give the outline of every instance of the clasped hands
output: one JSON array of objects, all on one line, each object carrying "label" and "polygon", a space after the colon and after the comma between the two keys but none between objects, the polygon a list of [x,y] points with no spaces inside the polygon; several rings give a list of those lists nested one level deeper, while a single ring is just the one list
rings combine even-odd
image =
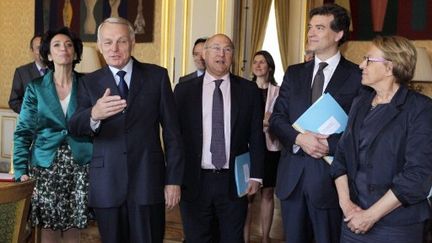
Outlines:
[{"label": "clasped hands", "polygon": [[299,145],[305,153],[306,153],[312,157],[317,159],[321,158],[325,156],[329,153],[329,146],[327,141],[328,135],[319,134],[313,132],[307,131],[304,133],[300,133],[296,138],[295,144]]},{"label": "clasped hands", "polygon": [[102,97],[98,99],[96,103],[93,107],[91,111],[91,117],[94,121],[98,121],[103,120],[116,114],[123,111],[126,108],[127,104],[126,105],[126,100],[122,99],[119,95],[111,95],[111,92],[109,88],[107,88],[104,93]]},{"label": "clasped hands", "polygon": [[347,223],[347,227],[355,234],[364,234],[370,230],[377,221],[376,217],[370,213],[370,210],[365,210],[361,208],[350,200],[344,202],[340,202],[341,207],[344,215],[344,222]]}]

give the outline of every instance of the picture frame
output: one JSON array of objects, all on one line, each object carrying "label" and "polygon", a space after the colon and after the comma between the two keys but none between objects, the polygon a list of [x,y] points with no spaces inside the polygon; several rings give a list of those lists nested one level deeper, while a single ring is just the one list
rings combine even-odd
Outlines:
[{"label": "picture frame", "polygon": [[82,40],[86,42],[95,42],[97,39],[97,27],[106,18],[114,16],[120,16],[130,21],[135,31],[135,39],[137,43],[152,42],[153,40],[155,0],[35,0],[35,33],[44,33],[50,29],[57,29],[64,26],[68,27],[74,32],[79,35]]}]

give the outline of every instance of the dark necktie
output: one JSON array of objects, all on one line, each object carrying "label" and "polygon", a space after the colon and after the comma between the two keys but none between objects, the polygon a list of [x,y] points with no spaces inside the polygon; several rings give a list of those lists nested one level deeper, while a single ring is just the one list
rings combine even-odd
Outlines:
[{"label": "dark necktie", "polygon": [[215,83],[215,87],[213,95],[212,116],[212,130],[210,150],[212,154],[212,164],[218,169],[222,169],[226,162],[225,144],[224,127],[224,115],[223,96],[221,91],[220,86],[223,80],[219,79],[214,81]]},{"label": "dark necktie", "polygon": [[41,76],[43,76],[47,73],[48,69],[46,68],[41,68],[40,70]]},{"label": "dark necktie", "polygon": [[123,99],[127,100],[128,94],[128,87],[124,78],[126,74],[126,72],[122,70],[121,70],[117,72],[118,77],[119,75],[120,80],[118,86],[119,93],[122,99]]},{"label": "dark necktie", "polygon": [[325,77],[324,76],[323,69],[329,64],[325,62],[321,62],[320,64],[319,62],[319,68],[314,78],[312,86],[312,91],[311,100],[313,104],[321,95],[322,95]]}]

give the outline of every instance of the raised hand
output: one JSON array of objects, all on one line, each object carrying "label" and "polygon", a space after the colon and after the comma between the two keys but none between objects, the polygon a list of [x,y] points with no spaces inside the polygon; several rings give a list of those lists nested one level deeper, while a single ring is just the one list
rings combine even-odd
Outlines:
[{"label": "raised hand", "polygon": [[91,117],[94,121],[98,121],[103,120],[116,114],[123,111],[126,107],[127,106],[126,101],[127,100],[121,99],[120,95],[116,95],[110,96],[111,93],[109,88],[107,88],[104,93],[102,97],[98,99],[96,103],[93,107],[91,113]]}]

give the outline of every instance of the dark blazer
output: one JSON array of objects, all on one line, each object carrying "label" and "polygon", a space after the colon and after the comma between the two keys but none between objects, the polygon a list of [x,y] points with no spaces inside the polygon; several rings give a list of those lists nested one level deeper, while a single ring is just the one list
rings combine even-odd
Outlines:
[{"label": "dark blazer", "polygon": [[[376,127],[367,128],[371,134],[371,142],[366,149],[367,159],[367,187],[369,191],[368,205],[361,205],[367,208],[378,201],[390,188],[402,205],[377,222],[386,225],[403,225],[422,222],[430,217],[431,211],[426,199],[432,185],[432,99],[401,86],[389,104],[388,113]],[[350,113],[347,127],[340,141],[331,170],[334,178],[347,174],[349,182],[351,200],[360,205],[357,199],[357,191],[355,181],[359,161],[358,157],[359,147],[359,134],[363,131],[362,126],[363,121],[369,109],[376,92],[366,89],[354,102]]]},{"label": "dark blazer", "polygon": [[36,78],[41,76],[39,71],[35,63],[36,62],[32,62],[19,67],[15,71],[13,79],[12,87],[9,100],[9,107],[17,113],[20,113],[21,109],[21,105],[23,100],[25,88],[30,81]]},{"label": "dark blazer", "polygon": [[199,72],[195,71],[193,72],[192,72],[186,75],[179,78],[179,83],[191,80],[198,77],[198,73]]},{"label": "dark blazer", "polygon": [[14,163],[15,177],[18,181],[23,174],[28,174],[27,170],[29,157],[32,165],[43,167],[49,167],[52,163],[55,157],[57,150],[65,140],[70,146],[75,161],[80,164],[90,163],[92,151],[92,146],[90,138],[84,137],[75,137],[68,132],[68,122],[75,111],[77,106],[77,87],[82,75],[77,73],[74,74],[70,100],[67,112],[65,116],[61,107],[53,79],[53,73],[49,72],[43,77],[37,78],[28,84],[25,94],[21,111],[14,135]]},{"label": "dark blazer", "polygon": [[[164,202],[164,185],[181,185],[183,173],[182,147],[174,98],[171,88],[167,70],[156,65],[140,63],[134,59],[131,81],[126,110],[102,121],[97,131],[93,132],[90,126],[91,109],[108,87],[113,95],[118,95],[118,91],[114,77],[108,66],[86,75],[79,87],[77,111],[70,121],[70,131],[74,134],[82,136],[93,136],[94,146],[93,156],[90,166],[90,178],[89,201],[90,206],[99,208],[118,207],[126,200],[134,201],[137,205],[148,205]],[[163,129],[164,151],[161,146],[160,125]]]},{"label": "dark blazer", "polygon": [[[299,133],[291,126],[311,105],[311,85],[313,73],[314,61],[289,66],[287,70],[270,120],[270,130],[274,135],[278,137],[283,146],[280,162],[278,168],[276,187],[276,194],[282,200],[286,199],[294,190],[302,175],[305,175],[304,187],[310,197],[312,204],[317,208],[334,208],[338,207],[337,193],[332,179],[329,175],[329,165],[321,159],[314,159],[301,150],[294,155],[292,150],[296,137]],[[331,94],[348,114],[352,101],[357,94],[360,87],[361,74],[357,65],[342,57],[325,91]],[[338,135],[333,135],[328,138],[329,148],[329,154],[333,156],[340,134]]]},{"label": "dark blazer", "polygon": [[[234,176],[234,160],[237,155],[250,151],[251,159],[251,178],[262,178],[263,174],[264,148],[264,139],[262,129],[263,110],[261,98],[261,95],[255,83],[244,79],[234,75],[230,75],[231,99],[231,143],[229,161],[230,175],[230,193],[233,198],[237,198]],[[174,92],[178,110],[178,114],[180,114],[180,126],[184,141],[185,147],[185,173],[182,188],[182,199],[189,201],[196,199],[199,195],[203,136],[202,115],[202,98],[203,81],[204,75],[192,80],[177,85]]]}]

